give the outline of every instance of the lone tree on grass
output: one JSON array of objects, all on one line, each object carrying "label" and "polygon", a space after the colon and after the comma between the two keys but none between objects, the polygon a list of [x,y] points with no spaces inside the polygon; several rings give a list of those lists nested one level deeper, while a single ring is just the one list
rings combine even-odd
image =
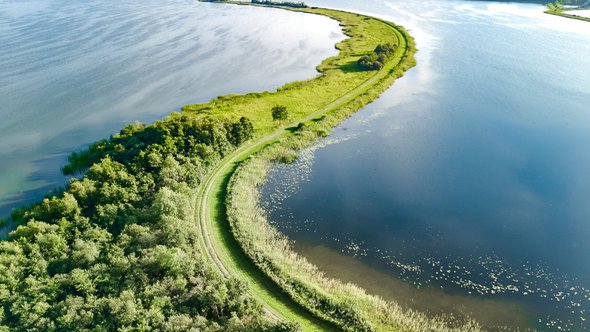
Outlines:
[{"label": "lone tree on grass", "polygon": [[285,106],[277,105],[272,108],[272,115],[273,121],[277,121],[281,122],[288,119],[288,112],[286,107]]}]

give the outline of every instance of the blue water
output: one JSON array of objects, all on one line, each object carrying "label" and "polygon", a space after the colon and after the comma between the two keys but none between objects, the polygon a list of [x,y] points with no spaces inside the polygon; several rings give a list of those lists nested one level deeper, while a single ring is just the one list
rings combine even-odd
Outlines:
[{"label": "blue water", "polygon": [[284,11],[202,3],[186,0],[134,0],[126,1],[104,0],[75,1],[57,0],[0,0],[0,161],[0,218],[7,216],[12,208],[37,201],[48,192],[65,184],[67,180],[59,171],[70,153],[119,131],[124,125],[136,121],[153,122],[189,103],[204,102],[222,94],[271,90],[291,81],[310,78],[316,75],[315,67],[325,58],[336,54],[334,44],[343,37],[337,22],[320,16],[289,13]]},{"label": "blue water", "polygon": [[590,35],[590,24],[542,14],[543,7],[535,4],[461,1],[321,0],[312,4],[361,12],[382,17],[406,26],[415,37],[418,46],[417,67],[411,70],[378,100],[345,122],[317,146],[303,153],[298,163],[274,167],[262,192],[262,201],[274,225],[294,239],[332,247],[409,282],[444,289],[449,293],[520,301],[539,329],[589,330],[590,326]]}]

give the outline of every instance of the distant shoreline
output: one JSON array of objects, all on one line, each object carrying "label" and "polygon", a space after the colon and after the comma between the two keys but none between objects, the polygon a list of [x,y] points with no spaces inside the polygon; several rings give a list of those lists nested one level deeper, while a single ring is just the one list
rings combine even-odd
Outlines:
[{"label": "distant shoreline", "polygon": [[590,17],[586,17],[568,13],[569,12],[574,12],[580,10],[590,10],[590,8],[583,7],[571,8],[559,8],[553,7],[554,9],[550,6],[552,4],[548,4],[550,8],[544,12],[544,13],[552,15],[559,16],[567,18],[574,19],[587,22],[590,22]]}]

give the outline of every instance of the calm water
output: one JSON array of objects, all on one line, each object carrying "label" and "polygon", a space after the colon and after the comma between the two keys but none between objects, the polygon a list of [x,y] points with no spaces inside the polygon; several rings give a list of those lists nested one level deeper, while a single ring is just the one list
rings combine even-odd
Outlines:
[{"label": "calm water", "polygon": [[274,167],[263,190],[262,199],[274,224],[294,239],[339,250],[391,275],[419,286],[441,289],[448,294],[515,301],[525,308],[530,319],[541,329],[589,330],[590,326],[590,30],[590,24],[542,14],[543,7],[537,4],[457,1],[324,0],[312,4],[356,11],[384,17],[406,26],[416,38],[419,51],[417,58],[418,65],[377,101],[338,127],[331,136],[312,149],[305,151],[294,165]]},{"label": "calm water", "polygon": [[337,23],[324,17],[290,13],[284,11],[200,3],[190,0],[134,0],[126,1],[104,0],[76,1],[54,0],[0,0],[0,159],[0,217],[7,216],[11,208],[37,200],[50,190],[64,184],[66,180],[59,172],[68,154],[94,141],[115,133],[127,123],[137,121],[152,122],[188,103],[205,102],[220,94],[249,92],[273,89],[287,82],[313,77],[321,60],[336,53],[334,44],[343,37]]}]

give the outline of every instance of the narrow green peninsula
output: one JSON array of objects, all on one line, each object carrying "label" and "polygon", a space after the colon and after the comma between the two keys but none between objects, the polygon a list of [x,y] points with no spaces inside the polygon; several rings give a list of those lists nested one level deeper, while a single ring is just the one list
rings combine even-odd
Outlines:
[{"label": "narrow green peninsula", "polygon": [[73,180],[65,190],[31,207],[15,211],[12,217],[20,226],[0,243],[0,330],[23,331],[86,330],[125,331],[312,331],[477,330],[478,326],[468,321],[449,321],[403,310],[397,305],[366,294],[358,287],[324,277],[318,269],[293,253],[287,240],[266,223],[257,204],[257,188],[271,162],[294,160],[299,149],[328,134],[335,125],[376,98],[414,64],[415,42],[403,28],[383,20],[353,13],[257,0],[256,4],[232,3],[277,8],[303,13],[323,15],[339,21],[348,38],[336,45],[340,53],[318,65],[319,75],[313,79],[287,84],[276,91],[220,97],[206,104],[184,106],[182,111],[150,125],[129,125],[111,138],[95,143],[85,151],[73,154],[63,172],[84,174]]}]

